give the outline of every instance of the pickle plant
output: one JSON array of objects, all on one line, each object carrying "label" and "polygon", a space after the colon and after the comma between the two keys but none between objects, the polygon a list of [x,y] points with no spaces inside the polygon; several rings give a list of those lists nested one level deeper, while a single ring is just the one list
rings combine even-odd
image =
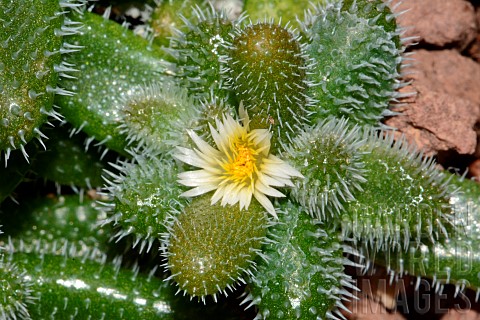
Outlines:
[{"label": "pickle plant", "polygon": [[[110,7],[99,16],[98,4],[80,0],[1,1],[0,26],[0,148],[2,155],[0,195],[2,227],[0,261],[0,319],[76,318],[87,319],[213,319],[307,319],[342,318],[347,309],[344,302],[355,297],[355,279],[344,271],[347,265],[363,270],[371,261],[382,264],[401,275],[405,272],[432,277],[441,285],[443,277],[460,288],[479,288],[478,230],[477,226],[479,186],[437,169],[434,161],[400,139],[396,141],[381,119],[395,114],[391,107],[407,94],[400,94],[402,69],[408,60],[390,0],[287,1],[248,0],[221,5],[204,1],[155,1],[141,5],[150,17],[133,28],[110,20]],[[233,302],[225,297],[242,290],[242,299]],[[70,194],[62,185],[71,186],[80,196]],[[54,182],[57,194],[49,193]]]}]

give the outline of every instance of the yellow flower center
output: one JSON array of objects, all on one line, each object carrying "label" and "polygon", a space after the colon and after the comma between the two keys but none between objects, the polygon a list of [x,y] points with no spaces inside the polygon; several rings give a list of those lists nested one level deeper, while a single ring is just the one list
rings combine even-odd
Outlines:
[{"label": "yellow flower center", "polygon": [[243,183],[247,179],[253,179],[253,174],[256,170],[256,156],[257,152],[252,147],[248,140],[246,141],[238,141],[242,139],[240,139],[231,144],[231,149],[233,157],[224,165],[225,174],[229,180],[232,180],[238,183]]}]

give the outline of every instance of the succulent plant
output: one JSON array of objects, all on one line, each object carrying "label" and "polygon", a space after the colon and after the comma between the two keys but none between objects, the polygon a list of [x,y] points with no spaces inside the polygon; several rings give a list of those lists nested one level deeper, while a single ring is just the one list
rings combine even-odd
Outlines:
[{"label": "succulent plant", "polygon": [[[74,318],[97,319],[246,319],[338,319],[347,308],[344,303],[359,289],[346,267],[362,271],[373,262],[386,266],[398,277],[405,273],[435,278],[440,286],[443,274],[461,290],[469,287],[480,292],[478,247],[468,261],[467,250],[454,252],[456,247],[475,248],[480,234],[475,222],[480,191],[477,185],[437,169],[434,161],[400,139],[396,141],[381,119],[394,114],[390,106],[406,94],[399,93],[405,48],[388,0],[333,0],[311,3],[284,1],[245,0],[241,15],[226,11],[232,5],[205,1],[153,1],[140,7],[155,12],[141,26],[144,38],[128,25],[109,20],[112,10],[78,0],[1,1],[0,21],[0,150],[4,154],[0,171],[0,222],[4,233],[0,235],[0,319]],[[472,263],[466,274],[449,265]],[[422,271],[414,264],[421,253]]]}]

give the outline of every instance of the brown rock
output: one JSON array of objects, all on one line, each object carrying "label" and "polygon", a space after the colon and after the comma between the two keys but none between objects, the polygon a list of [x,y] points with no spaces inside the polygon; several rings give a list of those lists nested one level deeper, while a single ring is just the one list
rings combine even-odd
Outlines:
[{"label": "brown rock", "polygon": [[399,129],[396,133],[397,140],[403,133],[410,144],[414,144],[428,156],[434,155],[439,151],[455,150],[460,154],[474,154],[477,142],[476,133],[474,129],[475,124],[480,115],[480,110],[477,105],[468,100],[453,96],[442,92],[434,91],[422,86],[414,85],[418,93],[413,102],[398,110],[403,114],[391,118],[386,121],[387,125]]},{"label": "brown rock", "polygon": [[477,181],[479,181],[480,179],[480,159],[477,159],[471,163],[468,168],[469,170],[470,175]]},{"label": "brown rock", "polygon": [[[467,53],[475,60],[480,63],[480,30],[475,39],[469,48]],[[477,18],[477,25],[480,29],[480,6],[479,8],[478,6],[476,14]]]},{"label": "brown rock", "polygon": [[443,320],[480,320],[480,315],[477,311],[473,310],[463,310],[449,309],[448,313],[447,313],[440,319]]},{"label": "brown rock", "polygon": [[397,13],[407,10],[409,10],[398,17],[398,22],[401,27],[407,28],[404,37],[419,37],[416,41],[440,47],[449,46],[453,46],[461,50],[465,49],[470,42],[476,37],[477,31],[477,26],[475,12],[473,5],[469,2],[464,0],[445,0],[441,1],[435,0],[394,0],[392,8]]},{"label": "brown rock", "polygon": [[405,318],[402,314],[396,311],[396,298],[400,291],[405,295],[403,282],[398,282],[403,285],[398,285],[395,283],[390,283],[386,270],[382,267],[376,267],[374,273],[370,275],[361,276],[356,279],[356,286],[362,291],[354,292],[354,296],[358,299],[353,299],[345,302],[346,307],[352,312],[341,312],[348,320],[374,320],[378,319],[393,320],[404,320]]},{"label": "brown rock", "polygon": [[398,313],[394,312],[389,312],[382,304],[371,299],[366,297],[363,297],[358,300],[354,300],[348,303],[348,306],[353,313],[344,313],[345,317],[350,320],[405,320],[405,317]]},{"label": "brown rock", "polygon": [[479,87],[480,81],[480,65],[469,58],[462,56],[457,50],[442,50],[438,51],[416,50],[412,57],[414,60],[413,65],[404,71],[413,73],[406,75],[407,80],[413,79],[416,85],[424,87],[437,92],[470,100],[480,107],[480,91]]}]

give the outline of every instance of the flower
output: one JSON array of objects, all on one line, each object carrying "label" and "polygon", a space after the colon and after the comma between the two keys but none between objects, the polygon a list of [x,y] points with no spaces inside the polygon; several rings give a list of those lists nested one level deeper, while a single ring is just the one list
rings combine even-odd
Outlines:
[{"label": "flower", "polygon": [[221,198],[221,205],[233,205],[239,202],[241,209],[248,209],[252,196],[273,216],[277,217],[273,204],[267,196],[276,197],[284,197],[285,195],[273,187],[293,186],[291,177],[303,177],[301,173],[287,163],[270,153],[270,147],[271,133],[266,129],[259,129],[249,130],[249,117],[241,104],[239,114],[243,119],[243,126],[229,115],[223,115],[222,120],[216,119],[217,130],[210,124],[210,131],[217,148],[211,146],[203,140],[192,130],[187,131],[197,148],[191,149],[177,146],[177,152],[173,155],[180,161],[201,169],[179,173],[179,183],[192,188],[181,195],[187,197],[195,197],[216,190],[211,199],[211,204],[216,204]]}]

